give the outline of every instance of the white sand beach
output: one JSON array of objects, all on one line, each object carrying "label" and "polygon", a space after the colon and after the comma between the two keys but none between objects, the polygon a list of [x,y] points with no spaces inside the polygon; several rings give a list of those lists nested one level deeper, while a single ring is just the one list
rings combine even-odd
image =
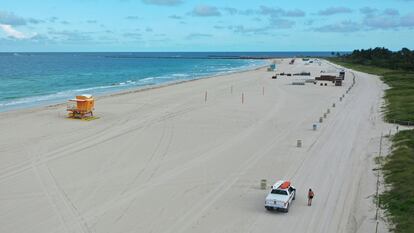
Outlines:
[{"label": "white sand beach", "polygon": [[[302,78],[296,76],[271,79],[272,73],[262,69],[204,79],[142,91],[116,95],[98,99],[95,114],[99,119],[91,121],[67,120],[65,106],[61,105],[0,113],[0,232],[17,233],[75,232],[79,233],[178,232],[198,233],[225,232],[287,232],[292,233],[375,232],[375,207],[372,197],[375,193],[376,183],[374,158],[378,152],[381,132],[388,133],[391,126],[384,123],[381,117],[382,95],[386,86],[375,76],[347,70],[344,86],[291,85],[292,81]],[[264,200],[268,190],[260,190],[260,179],[268,179],[268,185],[280,179],[289,179],[297,189],[298,195],[288,213],[269,212],[264,209]],[[316,63],[307,65],[297,58],[295,65],[288,65],[289,59],[278,60],[278,72],[292,73],[311,72],[313,77],[320,75],[320,71],[339,72],[335,66],[325,61],[320,66]],[[313,189],[316,195],[312,206],[308,208],[306,196],[309,188]],[[322,124],[317,123],[329,107],[330,112]],[[345,94],[355,74],[356,83],[349,93]],[[302,148],[296,147],[297,140],[303,140]],[[313,132],[312,127],[316,122],[318,129]],[[380,232],[386,232],[381,222]],[[345,99],[338,101],[344,93]]]}]

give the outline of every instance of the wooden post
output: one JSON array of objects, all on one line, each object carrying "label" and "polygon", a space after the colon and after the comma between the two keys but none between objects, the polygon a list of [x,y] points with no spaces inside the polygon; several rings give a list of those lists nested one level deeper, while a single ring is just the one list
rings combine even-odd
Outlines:
[{"label": "wooden post", "polygon": [[233,87],[232,85],[230,90],[231,94],[233,94]]},{"label": "wooden post", "polygon": [[262,90],[262,94],[264,97],[265,93],[265,87],[263,85]]},{"label": "wooden post", "polygon": [[207,101],[208,94],[206,90],[205,95],[205,104]]},{"label": "wooden post", "polygon": [[297,147],[300,148],[302,147],[302,140],[297,140]]},{"label": "wooden post", "polygon": [[260,186],[262,190],[265,190],[267,187],[267,180],[266,179],[262,179],[260,183]]},{"label": "wooden post", "polygon": [[241,101],[242,99],[242,104],[244,104],[244,93],[242,91]]},{"label": "wooden post", "polygon": [[[379,215],[380,201],[379,190],[380,180],[379,182],[380,176],[380,169],[377,169],[377,179],[376,196],[377,200],[376,205],[376,213],[375,217],[376,221],[376,233],[378,230],[378,226],[379,220],[378,222]],[[382,147],[383,133],[381,133],[379,149],[379,157],[383,156],[382,155]],[[379,161],[381,161],[380,159]]]},{"label": "wooden post", "polygon": [[383,133],[381,133],[380,142],[379,155],[381,158],[382,154],[382,145],[383,137]]}]

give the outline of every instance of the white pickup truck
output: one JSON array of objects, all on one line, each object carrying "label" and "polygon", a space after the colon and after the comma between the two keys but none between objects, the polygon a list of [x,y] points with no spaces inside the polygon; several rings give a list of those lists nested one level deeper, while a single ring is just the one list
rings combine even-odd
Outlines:
[{"label": "white pickup truck", "polygon": [[295,200],[296,193],[296,189],[293,187],[289,181],[284,181],[280,180],[273,185],[271,190],[270,192],[267,196],[265,200],[265,208],[270,211],[271,210],[281,210],[285,212],[288,212],[291,204],[293,200]]}]

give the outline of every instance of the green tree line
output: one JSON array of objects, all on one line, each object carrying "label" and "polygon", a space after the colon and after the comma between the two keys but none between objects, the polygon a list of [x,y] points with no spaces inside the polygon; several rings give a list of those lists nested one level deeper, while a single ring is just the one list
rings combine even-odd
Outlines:
[{"label": "green tree line", "polygon": [[374,66],[396,70],[414,71],[414,51],[407,48],[403,48],[399,51],[395,52],[383,47],[377,47],[373,49],[372,48],[368,49],[354,50],[352,53],[343,55],[338,58],[344,62],[372,66]]}]

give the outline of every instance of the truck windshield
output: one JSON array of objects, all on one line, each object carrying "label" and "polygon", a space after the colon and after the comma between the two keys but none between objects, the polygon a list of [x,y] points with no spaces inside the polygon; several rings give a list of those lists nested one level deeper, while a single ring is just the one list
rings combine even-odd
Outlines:
[{"label": "truck windshield", "polygon": [[287,192],[283,190],[274,189],[270,192],[273,194],[285,195],[289,195],[288,194]]}]

